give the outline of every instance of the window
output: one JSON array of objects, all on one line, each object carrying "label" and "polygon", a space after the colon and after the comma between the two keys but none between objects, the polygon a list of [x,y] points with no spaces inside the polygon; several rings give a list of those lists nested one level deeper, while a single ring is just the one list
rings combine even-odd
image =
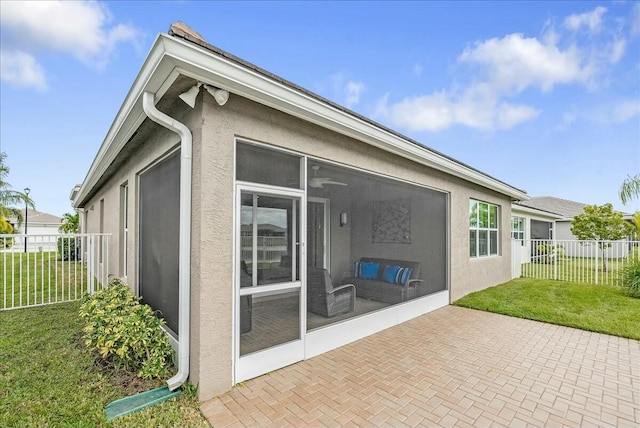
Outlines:
[{"label": "window", "polygon": [[525,218],[519,217],[511,217],[511,235],[512,239],[523,240],[525,239]]},{"label": "window", "polygon": [[299,189],[301,188],[300,170],[301,157],[238,141],[236,149],[236,179],[242,181]]},{"label": "window", "polygon": [[142,297],[142,303],[147,304],[164,319],[169,330],[177,337],[179,312],[179,258],[180,188],[180,151],[178,150],[150,167],[138,176],[137,191],[138,207],[138,221],[135,226],[138,236],[138,277],[139,293]]},{"label": "window", "polygon": [[498,237],[499,235],[498,206],[488,203],[471,200],[469,214],[470,240],[470,257],[481,257],[494,255],[498,255]]}]

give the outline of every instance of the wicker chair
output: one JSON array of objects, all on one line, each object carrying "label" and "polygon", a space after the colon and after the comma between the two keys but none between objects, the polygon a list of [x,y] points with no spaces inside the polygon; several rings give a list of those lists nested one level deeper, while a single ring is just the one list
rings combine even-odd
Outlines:
[{"label": "wicker chair", "polygon": [[307,279],[307,302],[308,310],[319,315],[326,317],[331,317],[353,311],[355,308],[355,286],[352,284],[347,284],[334,288],[330,273],[325,269],[313,269],[308,272]]}]

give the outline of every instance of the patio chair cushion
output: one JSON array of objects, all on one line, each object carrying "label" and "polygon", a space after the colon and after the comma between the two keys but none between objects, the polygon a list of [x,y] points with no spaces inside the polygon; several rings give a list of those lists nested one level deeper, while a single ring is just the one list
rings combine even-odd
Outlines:
[{"label": "patio chair cushion", "polygon": [[369,262],[355,262],[355,276],[358,278],[369,279],[374,280],[378,279],[379,263]]}]

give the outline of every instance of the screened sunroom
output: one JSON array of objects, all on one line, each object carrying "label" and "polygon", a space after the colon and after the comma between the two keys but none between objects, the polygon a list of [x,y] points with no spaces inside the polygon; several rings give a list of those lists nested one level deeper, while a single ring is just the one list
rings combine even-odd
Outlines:
[{"label": "screened sunroom", "polygon": [[448,193],[349,167],[260,144],[237,140],[236,146],[236,293],[237,350],[240,359],[299,340],[305,333],[341,324],[349,330],[349,320],[430,295],[447,289],[447,215]]}]

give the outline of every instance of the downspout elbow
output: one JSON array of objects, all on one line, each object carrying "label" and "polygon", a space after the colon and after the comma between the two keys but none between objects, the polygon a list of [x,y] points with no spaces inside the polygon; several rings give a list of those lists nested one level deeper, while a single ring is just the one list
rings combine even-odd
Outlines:
[{"label": "downspout elbow", "polygon": [[180,135],[181,143],[180,177],[179,264],[179,304],[178,327],[178,373],[166,382],[170,390],[175,390],[185,383],[189,375],[190,345],[190,287],[191,211],[191,184],[192,162],[192,134],[187,126],[157,109],[155,105],[155,94],[148,92],[144,92],[142,105],[145,113],[151,120]]}]

